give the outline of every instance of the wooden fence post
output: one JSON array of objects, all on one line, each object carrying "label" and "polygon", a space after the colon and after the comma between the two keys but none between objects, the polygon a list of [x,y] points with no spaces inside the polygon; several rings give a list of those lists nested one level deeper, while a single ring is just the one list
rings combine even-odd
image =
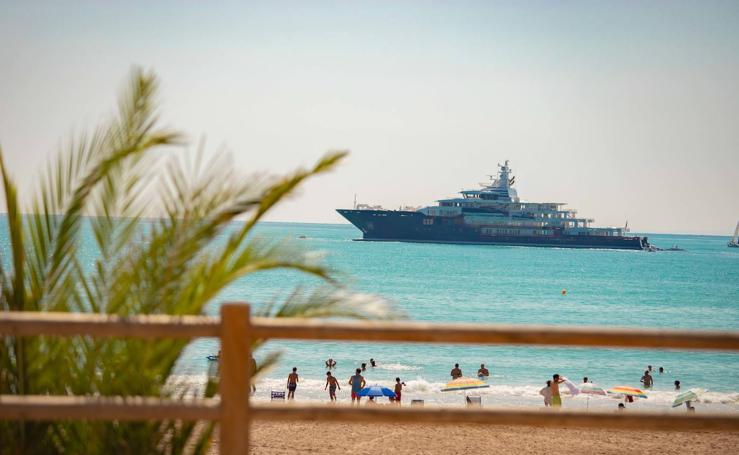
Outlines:
[{"label": "wooden fence post", "polygon": [[221,308],[221,330],[220,387],[221,406],[220,425],[220,455],[248,454],[250,425],[249,406],[251,371],[251,342],[249,305],[244,304],[223,304]]}]

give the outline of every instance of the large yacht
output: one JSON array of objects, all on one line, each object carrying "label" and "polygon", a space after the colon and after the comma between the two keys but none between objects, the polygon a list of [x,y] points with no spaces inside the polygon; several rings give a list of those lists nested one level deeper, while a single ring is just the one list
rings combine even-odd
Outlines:
[{"label": "large yacht", "polygon": [[415,209],[387,210],[377,206],[357,205],[352,209],[337,209],[340,214],[363,232],[363,238],[357,240],[487,244],[579,248],[625,249],[647,250],[651,248],[646,237],[628,236],[628,227],[591,227],[592,219],[578,217],[576,211],[564,208],[565,204],[557,202],[524,202],[519,199],[511,169],[506,161],[489,183],[482,184],[480,189],[461,191],[459,197],[439,200],[437,205]]}]

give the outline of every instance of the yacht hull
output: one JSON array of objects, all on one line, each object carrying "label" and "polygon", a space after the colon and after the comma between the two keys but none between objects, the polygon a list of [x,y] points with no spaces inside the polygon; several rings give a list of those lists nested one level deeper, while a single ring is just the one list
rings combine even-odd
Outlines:
[{"label": "yacht hull", "polygon": [[357,240],[469,244],[481,244],[573,248],[622,249],[640,250],[649,249],[647,237],[604,236],[586,235],[567,235],[553,228],[553,234],[545,236],[499,235],[488,235],[483,232],[483,226],[465,224],[464,216],[450,217],[428,217],[421,212],[405,211],[371,210],[339,209],[336,211],[363,232],[363,238]]}]

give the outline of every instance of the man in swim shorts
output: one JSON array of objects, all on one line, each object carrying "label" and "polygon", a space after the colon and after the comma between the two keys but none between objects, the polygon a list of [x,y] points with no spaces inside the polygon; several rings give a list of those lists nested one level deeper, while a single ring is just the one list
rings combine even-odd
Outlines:
[{"label": "man in swim shorts", "polygon": [[324,388],[325,391],[328,386],[330,399],[332,401],[336,401],[336,389],[341,390],[337,380],[334,376],[332,376],[331,372],[326,372],[327,378],[326,385]]},{"label": "man in swim shorts", "polygon": [[462,377],[462,372],[460,368],[459,369],[459,364],[455,364],[453,369],[451,370],[450,375],[453,378],[451,379],[456,379]]},{"label": "man in swim shorts", "polygon": [[361,373],[361,368],[356,368],[356,374],[350,378],[348,383],[352,386],[351,392],[352,403],[353,405],[356,399],[357,406],[359,403],[361,398],[358,394],[361,389],[365,386],[366,382]]},{"label": "man in swim shorts", "polygon": [[562,403],[560,394],[559,389],[559,385],[565,381],[561,379],[559,374],[554,374],[550,385],[551,393],[551,406],[555,408],[561,407]]},{"label": "man in swim shorts", "polygon": [[299,379],[297,372],[297,368],[293,367],[292,371],[287,378],[288,400],[294,399],[294,395]]}]

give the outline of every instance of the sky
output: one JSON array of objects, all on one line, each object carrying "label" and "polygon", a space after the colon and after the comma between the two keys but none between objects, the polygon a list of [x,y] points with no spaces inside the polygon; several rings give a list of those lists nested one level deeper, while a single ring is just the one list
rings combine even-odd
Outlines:
[{"label": "sky", "polygon": [[186,132],[194,143],[205,137],[207,154],[228,150],[243,171],[283,172],[312,163],[328,150],[349,149],[352,154],[340,168],[305,185],[299,195],[276,209],[270,220],[343,223],[335,209],[352,207],[353,200],[393,208],[403,205],[428,205],[482,182],[508,158],[522,200],[564,202],[601,226],[622,226],[627,220],[632,231],[730,235],[739,215],[739,2],[470,1],[200,2],[11,2],[0,0],[0,141],[7,165],[23,190],[31,189],[43,164],[72,133],[90,128],[111,112],[132,65],[153,69],[161,78],[162,121]]}]

